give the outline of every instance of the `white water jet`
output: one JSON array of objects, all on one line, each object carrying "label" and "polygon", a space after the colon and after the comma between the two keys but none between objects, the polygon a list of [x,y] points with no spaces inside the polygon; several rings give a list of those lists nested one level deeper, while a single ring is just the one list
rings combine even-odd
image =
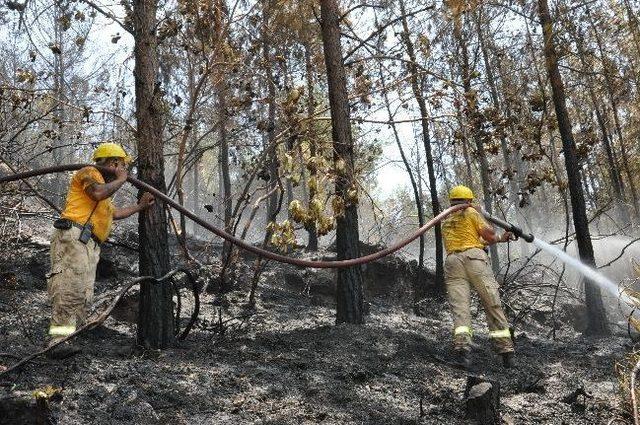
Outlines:
[{"label": "white water jet", "polygon": [[594,283],[621,301],[621,304],[631,309],[640,302],[637,298],[629,296],[620,289],[617,283],[613,281],[591,267],[583,263],[577,258],[571,256],[559,248],[537,238],[532,241],[540,249],[556,257]]}]

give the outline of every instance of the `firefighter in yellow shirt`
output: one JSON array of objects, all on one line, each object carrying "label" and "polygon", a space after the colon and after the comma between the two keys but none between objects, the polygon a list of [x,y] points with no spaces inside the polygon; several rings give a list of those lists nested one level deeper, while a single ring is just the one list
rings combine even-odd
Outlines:
[{"label": "firefighter in yellow shirt", "polygon": [[508,323],[501,305],[499,286],[493,274],[488,256],[484,248],[489,245],[510,240],[513,235],[509,232],[498,235],[471,203],[474,197],[470,188],[463,186],[456,186],[450,192],[449,198],[452,205],[468,204],[469,208],[453,213],[442,222],[442,234],[447,255],[445,263],[445,279],[449,302],[454,318],[454,349],[459,359],[464,366],[468,367],[470,363],[470,349],[472,334],[470,306],[470,292],[471,286],[476,291],[485,311],[491,337],[497,351],[502,357],[504,366],[508,368],[514,366],[513,357],[514,348]]},{"label": "firefighter in yellow shirt", "polygon": [[[154,197],[149,193],[144,193],[138,204],[119,209],[114,207],[111,197],[125,182],[127,178],[126,164],[130,162],[130,158],[121,146],[114,143],[101,143],[93,153],[93,160],[96,164],[111,170],[113,174],[105,173],[90,165],[77,171],[71,179],[64,210],[60,219],[56,220],[50,248],[51,264],[51,272],[48,276],[47,286],[52,305],[52,313],[49,330],[51,344],[72,333],[85,322],[92,303],[97,263],[100,256],[100,245],[108,238],[113,221],[128,217],[147,208],[154,203]],[[62,344],[51,351],[51,357],[64,358],[77,353],[80,349],[70,344]]]}]

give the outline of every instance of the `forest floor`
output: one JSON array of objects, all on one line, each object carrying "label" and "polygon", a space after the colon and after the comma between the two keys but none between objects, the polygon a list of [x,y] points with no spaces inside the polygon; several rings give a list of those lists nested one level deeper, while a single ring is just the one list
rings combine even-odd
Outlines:
[{"label": "forest floor", "polygon": [[[51,385],[62,388],[62,400],[51,405],[51,416],[60,424],[306,424],[466,424],[463,394],[468,373],[500,382],[503,424],[606,424],[615,418],[622,418],[615,423],[627,423],[614,367],[631,349],[630,339],[620,336],[601,339],[584,338],[567,325],[559,328],[555,342],[549,336],[549,328],[532,321],[521,323],[516,331],[517,369],[505,370],[491,349],[482,312],[475,315],[475,341],[472,370],[465,372],[450,361],[451,320],[445,301],[435,298],[423,302],[424,317],[413,314],[412,284],[406,263],[392,257],[365,269],[366,291],[369,310],[365,325],[335,325],[332,272],[303,270],[270,262],[258,285],[256,309],[245,309],[253,261],[246,258],[233,288],[224,301],[203,291],[200,319],[188,338],[177,347],[159,351],[145,351],[135,347],[135,293],[128,296],[101,329],[77,337],[84,352],[62,362],[40,357],[13,375],[0,377],[0,424],[33,423],[34,405],[33,391]],[[36,231],[18,244],[3,247],[0,258],[0,370],[45,345],[50,308],[47,300],[45,278],[48,267],[48,245]],[[136,254],[121,248],[106,247],[104,254],[110,261],[96,284],[96,304],[108,302],[135,273]],[[191,243],[201,259],[211,263],[209,273],[219,268],[215,253]],[[183,317],[188,318],[191,296],[183,290]],[[565,398],[581,388],[592,397]]]}]

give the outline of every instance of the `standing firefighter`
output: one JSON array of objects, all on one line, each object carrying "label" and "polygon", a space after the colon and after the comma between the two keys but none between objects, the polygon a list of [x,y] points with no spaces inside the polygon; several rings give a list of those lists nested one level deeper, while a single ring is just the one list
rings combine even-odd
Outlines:
[{"label": "standing firefighter", "polygon": [[[130,162],[130,158],[121,146],[114,143],[101,143],[93,153],[93,161],[98,165],[109,169],[112,173],[105,173],[94,167],[88,166],[77,171],[72,177],[67,195],[65,208],[60,218],[53,223],[55,228],[50,245],[51,272],[48,278],[48,291],[52,304],[52,315],[49,330],[52,344],[72,333],[85,322],[92,303],[96,270],[100,254],[100,244],[106,240],[111,230],[113,220],[124,219],[153,205],[154,199],[150,193],[144,193],[138,204],[120,209],[114,207],[111,197],[125,182],[127,178],[126,164]],[[64,358],[79,352],[78,348],[69,344],[61,344],[49,353],[55,358]]]},{"label": "standing firefighter", "polygon": [[442,222],[442,233],[447,256],[445,263],[445,279],[449,301],[454,318],[454,349],[461,363],[468,367],[470,363],[470,348],[472,335],[470,305],[470,290],[472,286],[478,295],[485,311],[490,332],[497,351],[502,357],[504,366],[508,368],[513,366],[513,355],[514,349],[507,320],[503,311],[499,294],[499,286],[494,276],[485,247],[495,243],[508,241],[513,235],[508,231],[499,236],[471,204],[474,196],[470,188],[463,186],[456,186],[451,191],[449,197],[452,205],[466,204],[470,207],[454,213]]}]

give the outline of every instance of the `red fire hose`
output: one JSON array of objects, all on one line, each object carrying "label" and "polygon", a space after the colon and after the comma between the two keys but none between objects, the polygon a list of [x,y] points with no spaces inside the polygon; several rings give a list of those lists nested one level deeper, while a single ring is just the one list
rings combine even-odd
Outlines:
[{"label": "red fire hose", "polygon": [[[351,259],[330,261],[315,261],[298,259],[285,256],[256,247],[208,223],[163,193],[148,184],[130,176],[127,179],[130,183],[138,188],[151,193],[158,199],[173,207],[201,226],[224,239],[238,246],[259,256],[272,260],[304,267],[315,268],[342,268],[365,264],[382,258],[401,249],[419,237],[452,213],[468,207],[468,205],[455,205],[443,211],[405,239],[385,249],[366,256]],[[106,172],[111,172],[109,169],[91,164],[68,164],[38,169],[0,177],[0,184],[42,175],[61,172],[77,170],[87,166],[92,166]]]}]

